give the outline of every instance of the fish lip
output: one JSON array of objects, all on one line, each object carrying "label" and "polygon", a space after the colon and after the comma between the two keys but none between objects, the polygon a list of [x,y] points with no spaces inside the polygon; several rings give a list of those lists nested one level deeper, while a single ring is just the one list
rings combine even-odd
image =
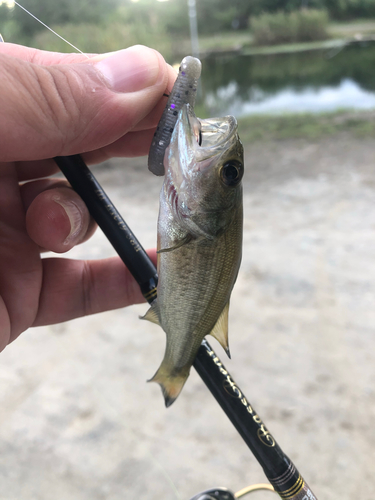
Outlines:
[{"label": "fish lip", "polygon": [[[219,118],[201,119],[197,118],[192,108],[187,104],[181,109],[179,118],[183,130],[189,140],[189,147],[194,150],[195,155],[198,162],[211,158],[221,153],[224,149],[226,150],[237,139],[237,121],[234,116],[229,115]],[[202,145],[198,144],[194,130],[197,126],[197,122],[200,124],[202,137]]]},{"label": "fish lip", "polygon": [[[232,142],[235,138],[237,134],[237,120],[232,115],[228,115],[221,118],[212,118],[200,121],[202,128],[202,135],[203,135],[216,128],[217,132],[214,139],[215,144],[211,144],[205,147],[202,142],[201,149],[216,148],[220,148],[225,142],[225,147],[228,148],[228,142]],[[222,124],[219,126],[213,123],[220,123]]]}]

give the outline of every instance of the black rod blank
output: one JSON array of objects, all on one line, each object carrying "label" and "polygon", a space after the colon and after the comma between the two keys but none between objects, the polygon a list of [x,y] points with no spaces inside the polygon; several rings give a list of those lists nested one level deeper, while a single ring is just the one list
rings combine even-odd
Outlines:
[{"label": "black rod blank", "polygon": [[108,239],[139,285],[144,296],[150,303],[156,296],[157,274],[156,269],[143,247],[128,226],[88,167],[79,154],[62,157],[54,157],[55,161],[73,188],[79,195],[85,203],[91,215]]}]

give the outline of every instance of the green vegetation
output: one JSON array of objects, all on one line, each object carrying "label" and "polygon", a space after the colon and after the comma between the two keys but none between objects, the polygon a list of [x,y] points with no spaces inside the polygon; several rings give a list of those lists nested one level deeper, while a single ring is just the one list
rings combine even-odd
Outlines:
[{"label": "green vegetation", "polygon": [[[189,34],[189,20],[187,0],[171,0],[167,2],[158,2],[154,0],[140,0],[136,2],[129,0],[61,0],[54,2],[50,0],[21,0],[22,5],[82,50],[88,52],[98,52],[109,51],[137,43],[145,44],[160,50],[171,63],[190,51]],[[230,50],[237,46],[251,46],[254,38],[258,44],[269,44],[327,39],[327,14],[335,24],[335,37],[342,27],[337,21],[359,17],[367,19],[365,29],[368,33],[368,18],[375,17],[375,0],[250,0],[201,0],[196,3],[201,50]],[[69,51],[70,47],[59,41],[40,24],[18,7],[10,9],[0,1],[0,30],[7,41],[43,48],[47,50]],[[308,11],[300,6],[308,6]],[[356,31],[348,36],[357,35]]]},{"label": "green vegetation", "polygon": [[251,15],[258,15],[262,13],[274,13],[280,11],[284,11],[288,12],[295,11],[304,6],[313,9],[326,9],[331,19],[342,20],[352,20],[356,18],[362,18],[375,17],[375,4],[374,0],[302,0],[253,0],[250,2],[252,6]]},{"label": "green vegetation", "polygon": [[295,114],[271,115],[254,115],[239,119],[238,122],[241,139],[244,143],[274,140],[296,139],[297,138],[311,140],[315,140],[345,132],[350,134],[358,138],[369,137],[375,138],[375,134],[374,111],[369,111],[358,112],[339,111],[332,113],[311,114],[313,113]]},{"label": "green vegetation", "polygon": [[[98,53],[115,51],[136,44],[140,44],[149,46],[159,51],[169,62],[173,62],[177,61],[181,58],[180,51],[184,54],[190,53],[190,44],[189,39],[176,46],[171,39],[166,37],[163,33],[150,33],[146,26],[140,27],[117,22],[111,24],[110,29],[104,26],[89,24],[82,24],[78,25],[72,24],[54,26],[55,31],[78,47],[82,51],[88,53]],[[65,42],[47,30],[38,33],[34,36],[32,45],[37,48],[60,52],[72,51]]]},{"label": "green vegetation", "polygon": [[321,10],[314,10],[303,9],[289,13],[280,11],[274,14],[262,14],[251,19],[251,29],[254,39],[254,43],[258,45],[271,45],[322,40],[326,39],[328,35],[327,29],[328,25],[328,15],[327,11]]}]

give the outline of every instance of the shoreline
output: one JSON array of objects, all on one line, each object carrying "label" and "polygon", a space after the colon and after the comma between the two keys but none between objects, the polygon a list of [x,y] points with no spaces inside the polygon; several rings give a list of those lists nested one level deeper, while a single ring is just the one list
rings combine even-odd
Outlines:
[{"label": "shoreline", "polygon": [[298,139],[316,140],[328,136],[332,137],[338,134],[345,133],[349,134],[354,138],[362,138],[375,137],[375,109],[369,110],[339,110],[331,112],[313,113],[258,114],[249,115],[238,119],[238,123],[241,137],[244,142],[268,141],[273,140]]},{"label": "shoreline", "polygon": [[298,52],[306,52],[318,50],[331,49],[337,49],[341,50],[345,47],[352,45],[369,44],[375,43],[375,35],[364,35],[345,38],[337,38],[325,40],[300,43],[295,43],[275,45],[259,46],[255,46],[251,44],[237,44],[233,46],[225,48],[200,50],[200,58],[204,59],[204,58],[220,56],[233,55],[233,54],[246,56],[263,55],[274,55]]}]

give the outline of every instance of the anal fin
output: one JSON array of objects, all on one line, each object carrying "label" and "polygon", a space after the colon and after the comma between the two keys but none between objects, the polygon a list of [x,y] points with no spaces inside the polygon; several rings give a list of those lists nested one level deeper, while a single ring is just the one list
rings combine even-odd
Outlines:
[{"label": "anal fin", "polygon": [[218,341],[225,351],[229,358],[231,358],[228,342],[228,322],[229,304],[229,300],[223,310],[210,334]]}]

